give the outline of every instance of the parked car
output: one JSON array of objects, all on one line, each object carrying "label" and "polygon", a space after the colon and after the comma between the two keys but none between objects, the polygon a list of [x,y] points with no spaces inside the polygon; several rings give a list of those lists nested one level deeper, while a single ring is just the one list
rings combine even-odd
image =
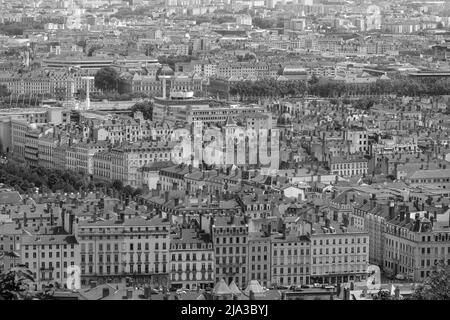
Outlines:
[{"label": "parked car", "polygon": [[304,290],[301,286],[297,285],[298,286],[292,286],[294,287],[290,290],[297,292],[304,291]]},{"label": "parked car", "polygon": [[274,289],[279,290],[289,290],[289,287],[281,285],[276,285],[278,286],[274,286]]}]

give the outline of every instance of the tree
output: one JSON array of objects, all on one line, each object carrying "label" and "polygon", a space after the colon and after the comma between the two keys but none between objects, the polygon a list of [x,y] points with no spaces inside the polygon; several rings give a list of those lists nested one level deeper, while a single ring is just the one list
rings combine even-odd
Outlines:
[{"label": "tree", "polygon": [[119,180],[115,180],[114,182],[113,180],[112,186],[115,190],[120,191],[122,191],[124,187],[123,184],[123,182]]},{"label": "tree", "polygon": [[140,188],[137,188],[134,190],[133,197],[136,197],[140,195],[144,194],[144,190]]},{"label": "tree", "polygon": [[123,190],[125,196],[132,196],[134,192],[134,190],[130,185],[126,185]]},{"label": "tree", "polygon": [[268,19],[259,17],[256,17],[252,19],[252,22],[253,26],[254,26],[261,29],[268,29],[273,28],[277,24],[276,20],[272,19]]},{"label": "tree", "polygon": [[25,267],[21,266],[11,268],[8,272],[0,274],[0,300],[21,300],[32,299],[33,297],[29,290],[30,283],[34,282],[34,278],[31,271]]},{"label": "tree", "polygon": [[377,294],[374,299],[379,300],[392,300],[392,297],[389,290],[383,290],[381,288]]},{"label": "tree", "polygon": [[112,91],[117,89],[119,79],[119,75],[118,73],[114,68],[110,67],[106,67],[101,69],[95,74],[94,81],[95,87],[102,90],[108,91]]},{"label": "tree", "polygon": [[145,120],[149,119],[152,120],[153,108],[153,104],[151,101],[148,101],[144,102],[139,102],[132,106],[131,110],[133,113],[138,111],[142,112],[143,115]]},{"label": "tree", "polygon": [[430,275],[419,288],[417,288],[411,298],[413,300],[450,300],[450,266],[441,261],[434,268]]},{"label": "tree", "polygon": [[9,96],[10,95],[10,91],[9,93],[7,86],[2,84],[1,86],[0,84],[0,98],[3,97]]},{"label": "tree", "polygon": [[256,60],[256,55],[253,53],[246,53],[246,54],[242,56],[242,55],[237,56],[237,60],[240,62],[245,61]]}]

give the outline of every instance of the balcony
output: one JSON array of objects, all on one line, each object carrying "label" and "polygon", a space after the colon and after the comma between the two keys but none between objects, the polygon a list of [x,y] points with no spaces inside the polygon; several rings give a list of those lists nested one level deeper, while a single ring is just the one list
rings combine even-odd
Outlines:
[{"label": "balcony", "polygon": [[42,267],[41,266],[40,271],[52,271],[55,269],[52,267]]}]

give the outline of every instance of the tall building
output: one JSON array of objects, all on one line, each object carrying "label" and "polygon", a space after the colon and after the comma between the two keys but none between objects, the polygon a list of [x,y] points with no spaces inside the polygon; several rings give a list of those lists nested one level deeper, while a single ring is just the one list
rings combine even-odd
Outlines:
[{"label": "tall building", "polygon": [[215,265],[216,269],[215,276],[215,283],[223,278],[227,283],[231,283],[233,279],[238,287],[243,288],[248,284],[247,271],[248,227],[243,217],[235,216],[229,217],[218,217],[211,223],[212,233],[211,231],[215,253]]},{"label": "tall building", "polygon": [[192,290],[210,288],[214,287],[215,280],[214,271],[214,255],[213,244],[208,234],[191,228],[186,229],[182,227],[177,234],[171,235],[170,248],[170,283],[171,287],[180,288],[184,288]]}]

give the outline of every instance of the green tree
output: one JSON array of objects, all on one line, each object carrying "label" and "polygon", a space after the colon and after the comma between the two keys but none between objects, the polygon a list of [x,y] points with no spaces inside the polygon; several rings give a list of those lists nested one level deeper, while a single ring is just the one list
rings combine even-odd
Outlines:
[{"label": "green tree", "polygon": [[95,74],[94,81],[95,87],[102,90],[107,91],[112,91],[117,89],[119,80],[119,75],[117,71],[113,68],[111,67],[106,67],[101,69]]}]

